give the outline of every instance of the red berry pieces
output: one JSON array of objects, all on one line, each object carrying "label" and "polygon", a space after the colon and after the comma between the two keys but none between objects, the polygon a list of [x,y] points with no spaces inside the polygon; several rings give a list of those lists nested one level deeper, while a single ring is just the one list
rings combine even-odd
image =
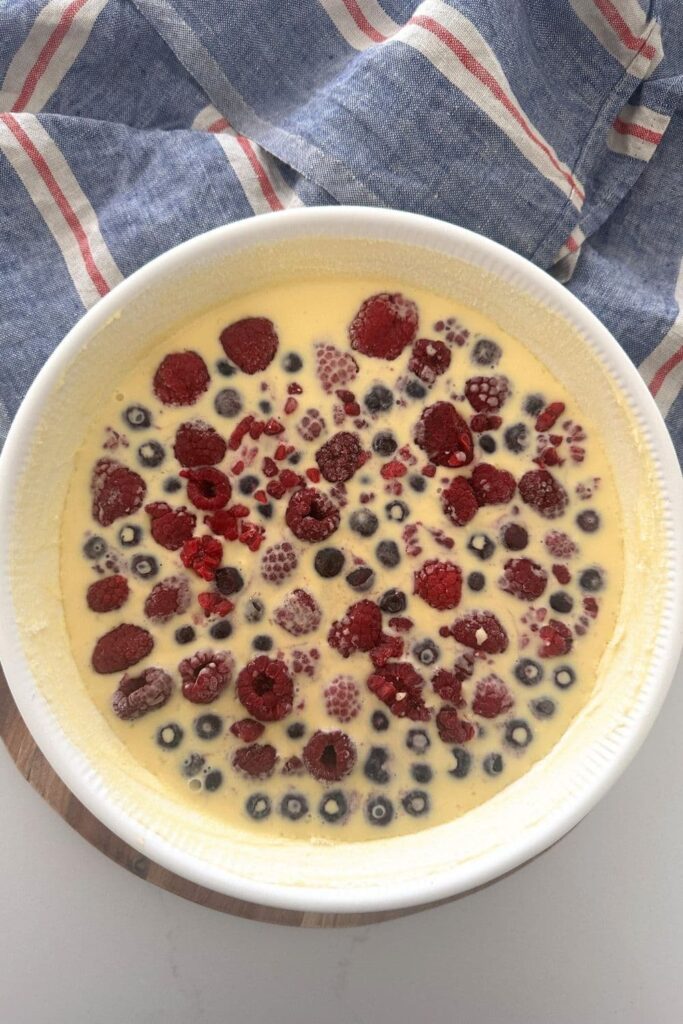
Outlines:
[{"label": "red berry pieces", "polygon": [[252,717],[264,722],[279,721],[291,712],[295,690],[292,680],[284,661],[261,655],[250,662],[242,669],[237,680],[237,694],[240,701]]},{"label": "red berry pieces", "polygon": [[502,407],[508,396],[510,389],[508,379],[503,376],[494,376],[490,377],[478,376],[467,380],[465,386],[465,395],[476,412],[481,413],[495,413]]},{"label": "red berry pieces", "polygon": [[455,476],[442,493],[441,500],[443,510],[452,523],[457,526],[463,526],[472,520],[478,509],[478,503],[477,498],[470,482],[461,476]]},{"label": "red berry pieces", "polygon": [[458,709],[446,706],[440,709],[436,717],[437,730],[441,740],[446,743],[466,743],[474,737],[476,731],[474,726],[468,721],[460,717]]},{"label": "red berry pieces", "polygon": [[545,518],[551,519],[560,516],[564,512],[568,502],[568,494],[562,485],[546,469],[539,469],[526,472],[519,481],[519,491],[523,501]]},{"label": "red berry pieces", "polygon": [[355,746],[347,734],[340,730],[336,730],[328,732],[318,730],[311,736],[303,750],[303,760],[307,770],[315,779],[327,781],[339,781],[351,772],[355,766],[357,757]]},{"label": "red berry pieces", "polygon": [[[404,649],[404,640],[400,637],[389,635],[383,635],[381,639],[381,643],[370,651],[370,658],[374,666],[378,668],[383,667],[390,660],[399,658],[403,655]],[[391,619],[390,624],[394,625]]]},{"label": "red berry pieces", "polygon": [[187,581],[179,577],[171,576],[161,581],[155,585],[147,597],[144,604],[144,611],[147,618],[159,623],[167,622],[176,615],[184,613],[189,607],[191,599],[191,593]]},{"label": "red berry pieces", "polygon": [[138,676],[132,677],[127,674],[124,675],[112,697],[112,709],[117,716],[124,720],[136,719],[152,710],[162,707],[168,700],[171,694],[173,686],[171,676],[160,668],[149,667]]},{"label": "red berry pieces", "polygon": [[128,583],[124,576],[118,574],[98,579],[87,588],[86,599],[88,607],[94,612],[103,613],[121,608],[128,598],[129,592]]},{"label": "red berry pieces", "polygon": [[293,493],[289,500],[285,518],[287,524],[298,539],[316,543],[324,540],[337,530],[340,522],[340,516],[339,509],[326,495],[314,488],[305,488]]},{"label": "red berry pieces", "polygon": [[349,336],[352,349],[359,351],[368,356],[392,360],[397,358],[406,346],[412,342],[416,335],[418,322],[418,312],[416,304],[399,293],[379,293],[365,300],[349,326]]},{"label": "red berry pieces", "polygon": [[117,519],[134,513],[142,506],[146,491],[146,484],[140,475],[115,460],[104,458],[98,460],[94,468],[91,480],[92,504],[92,516],[103,526],[109,526]]},{"label": "red berry pieces", "polygon": [[296,568],[298,564],[298,558],[291,544],[285,541],[271,546],[265,550],[261,562],[261,574],[266,581],[276,584],[283,582]]},{"label": "red berry pieces", "polygon": [[297,430],[302,438],[306,441],[311,441],[315,440],[325,431],[326,427],[325,421],[320,413],[317,409],[308,409],[304,414],[297,424]]},{"label": "red berry pieces", "polygon": [[195,507],[204,510],[215,510],[223,508],[229,501],[232,493],[231,485],[226,475],[213,467],[202,467],[200,468],[183,470],[179,475],[188,480],[187,491],[188,498]]},{"label": "red berry pieces", "polygon": [[504,567],[504,575],[498,583],[502,589],[520,599],[529,601],[534,600],[541,596],[546,589],[548,578],[548,574],[542,566],[528,558],[523,557],[506,560]]},{"label": "red berry pieces", "polygon": [[448,369],[451,361],[451,351],[442,341],[423,338],[415,342],[408,365],[409,370],[430,387],[436,379]]},{"label": "red berry pieces", "polygon": [[349,353],[343,352],[330,344],[318,342],[315,346],[316,372],[324,392],[329,394],[338,389],[344,388],[353,381],[358,372],[358,366],[355,360]]},{"label": "red berry pieces", "polygon": [[234,603],[228,599],[221,596],[221,594],[212,591],[198,593],[197,598],[198,603],[202,609],[206,618],[213,616],[227,616],[234,608]]},{"label": "red berry pieces", "polygon": [[414,593],[421,597],[430,607],[439,610],[451,609],[456,607],[460,601],[462,589],[462,575],[458,566],[451,562],[432,559],[426,561],[420,569],[414,573]]},{"label": "red berry pieces", "polygon": [[232,756],[232,764],[235,769],[253,778],[266,778],[273,773],[278,758],[275,748],[270,744],[262,744],[254,743],[249,746],[237,749]]},{"label": "red berry pieces", "polygon": [[460,643],[475,650],[491,654],[503,653],[508,648],[508,637],[505,630],[495,615],[489,612],[481,611],[464,615],[454,623],[449,632]]},{"label": "red berry pieces", "polygon": [[452,404],[444,401],[438,401],[424,410],[415,428],[415,442],[428,456],[430,460],[438,465],[456,468],[469,464],[472,460],[474,452],[474,445],[471,432],[465,421]]},{"label": "red berry pieces", "polygon": [[273,616],[275,623],[292,635],[297,636],[308,634],[319,627],[322,616],[322,611],[313,597],[305,590],[298,588],[289,593],[274,611]]},{"label": "red berry pieces", "polygon": [[168,550],[179,550],[184,543],[192,537],[196,524],[196,516],[188,511],[184,506],[174,510],[166,502],[154,502],[145,506],[145,510],[150,517],[151,521],[150,527],[152,536],[158,544]]},{"label": "red berry pieces", "polygon": [[347,481],[352,478],[361,463],[362,447],[357,435],[347,431],[340,431],[334,435],[316,452],[315,457],[322,475],[327,481],[335,483]]},{"label": "red berry pieces", "polygon": [[345,658],[357,651],[368,652],[377,646],[382,638],[382,615],[379,606],[369,600],[362,600],[349,607],[341,620],[333,622],[328,635],[328,643]]},{"label": "red berry pieces", "polygon": [[226,442],[213,427],[201,420],[195,420],[180,425],[177,431],[174,446],[174,455],[183,467],[213,466],[221,462],[225,456],[227,448]]},{"label": "red berry pieces", "polygon": [[578,552],[578,548],[575,542],[566,534],[560,531],[552,530],[547,533],[544,538],[544,544],[548,551],[555,557],[561,559],[566,559],[571,558]]},{"label": "red berry pieces", "polygon": [[472,711],[480,717],[492,719],[512,708],[514,704],[514,698],[505,683],[494,673],[477,682],[472,703]]},{"label": "red berry pieces", "polygon": [[502,419],[500,416],[483,413],[478,413],[470,418],[470,426],[473,432],[478,433],[482,433],[488,431],[496,431],[502,424]]},{"label": "red berry pieces", "polygon": [[121,624],[98,639],[94,648],[91,661],[93,669],[99,674],[106,674],[123,671],[134,665],[150,654],[154,646],[154,640],[148,631],[138,626],[130,624]]},{"label": "red berry pieces", "polygon": [[270,319],[258,317],[248,317],[233,323],[221,332],[220,341],[226,356],[242,371],[251,375],[265,370],[275,356],[278,346],[278,336]]},{"label": "red berry pieces", "polygon": [[394,715],[401,718],[406,717],[413,721],[428,721],[431,716],[430,710],[425,704],[422,691],[423,687],[423,679],[409,662],[390,662],[383,667],[375,670],[367,680],[368,689],[384,703]]},{"label": "red berry pieces", "polygon": [[185,543],[181,550],[181,559],[184,566],[191,569],[201,578],[207,581],[214,580],[216,570],[220,565],[222,557],[222,543],[211,536],[206,535],[198,538],[192,538]]},{"label": "red berry pieces", "polygon": [[547,658],[567,655],[572,650],[573,640],[571,630],[562,622],[552,619],[539,630],[540,643],[538,653],[541,658]]},{"label": "red berry pieces", "polygon": [[179,671],[181,676],[183,696],[192,703],[206,704],[216,700],[231,682],[234,667],[234,661],[231,655],[226,652],[217,652],[207,649],[196,653],[179,664]]},{"label": "red berry pieces", "polygon": [[210,382],[210,376],[204,361],[198,353],[191,351],[170,353],[163,359],[156,371],[153,380],[154,392],[163,404],[174,406],[193,405],[207,389]]},{"label": "red berry pieces", "polygon": [[230,732],[243,742],[247,743],[251,743],[258,739],[264,732],[265,726],[261,723],[249,718],[234,722],[230,727]]},{"label": "red berry pieces", "polygon": [[432,686],[435,692],[445,701],[453,705],[459,705],[462,699],[462,680],[457,673],[443,669],[439,669],[431,679]]},{"label": "red berry pieces", "polygon": [[356,717],[361,709],[360,691],[355,681],[350,676],[340,675],[335,677],[329,685],[324,689],[325,707],[328,715],[336,719],[341,723],[347,723]]},{"label": "red berry pieces", "polygon": [[470,480],[479,505],[481,506],[507,503],[511,501],[516,490],[516,483],[514,477],[510,472],[498,469],[490,464],[482,463],[475,467]]},{"label": "red berry pieces", "polygon": [[550,404],[540,413],[535,422],[535,429],[540,432],[546,432],[551,429],[565,410],[565,404],[561,402],[555,402]]}]

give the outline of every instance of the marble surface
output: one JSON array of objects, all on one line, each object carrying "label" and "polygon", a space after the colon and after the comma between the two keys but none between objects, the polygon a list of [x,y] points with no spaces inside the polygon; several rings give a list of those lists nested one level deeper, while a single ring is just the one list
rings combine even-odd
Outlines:
[{"label": "marble surface", "polygon": [[683,776],[681,754],[683,723],[683,663],[665,706],[644,748],[612,791],[578,828],[539,860],[485,890],[435,910],[377,926],[326,932],[261,925],[221,915],[163,892],[122,870],[81,839],[31,790],[0,744],[1,825],[0,830],[0,905],[3,914],[0,947],[0,1020],[5,1024],[191,1024],[229,1020],[253,1024],[368,1024],[427,1020],[429,1024],[607,1024],[680,1024],[683,1014],[680,966],[683,941]]}]

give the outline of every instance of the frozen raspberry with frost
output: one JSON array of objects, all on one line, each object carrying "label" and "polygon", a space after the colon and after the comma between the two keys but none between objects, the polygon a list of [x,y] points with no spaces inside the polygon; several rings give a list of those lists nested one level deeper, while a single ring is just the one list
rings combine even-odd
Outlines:
[{"label": "frozen raspberry with frost", "polygon": [[430,719],[431,712],[424,702],[423,691],[423,680],[411,664],[404,662],[391,662],[374,671],[367,680],[368,689],[398,717],[405,717],[413,721],[426,721]]},{"label": "frozen raspberry with frost", "polygon": [[382,638],[382,615],[379,606],[370,600],[362,600],[350,606],[341,620],[333,622],[328,634],[328,643],[345,658],[357,651],[368,652],[377,646]]},{"label": "frozen raspberry with frost", "polygon": [[568,494],[562,485],[546,469],[538,469],[526,472],[519,481],[519,491],[523,501],[545,518],[551,519],[562,515],[568,503]]},{"label": "frozen raspberry with frost", "polygon": [[316,779],[326,781],[339,781],[352,771],[356,763],[357,758],[355,745],[347,734],[340,730],[326,731],[318,730],[311,736],[303,750],[303,760],[307,770]]},{"label": "frozen raspberry with frost", "polygon": [[129,588],[128,583],[124,576],[118,574],[99,579],[91,584],[87,589],[86,600],[88,607],[96,613],[104,613],[121,608],[128,598],[129,594]]},{"label": "frozen raspberry with frost", "polygon": [[249,718],[247,718],[234,722],[230,727],[230,732],[245,743],[251,743],[258,739],[264,732],[265,726],[261,723]]},{"label": "frozen raspberry with frost", "polygon": [[332,436],[314,455],[323,477],[329,482],[335,483],[349,481],[361,464],[362,448],[359,438],[356,434],[346,431],[340,431]]},{"label": "frozen raspberry with frost", "polygon": [[296,755],[291,755],[285,762],[282,769],[282,775],[301,775],[305,773],[306,769],[303,760]]},{"label": "frozen raspberry with frost", "polygon": [[194,420],[180,425],[176,433],[174,448],[175,457],[182,466],[189,468],[218,465],[225,456],[227,448],[226,442],[214,428],[202,420]]},{"label": "frozen raspberry with frost", "polygon": [[153,391],[164,404],[174,406],[193,405],[207,389],[210,383],[210,376],[205,363],[199,354],[192,350],[167,354],[159,365],[153,379]]},{"label": "frozen raspberry with frost", "polygon": [[279,659],[272,659],[262,654],[248,663],[240,672],[237,681],[237,694],[240,701],[252,717],[260,721],[267,722],[280,720],[290,713],[293,704],[294,688],[290,674],[284,662]]},{"label": "frozen raspberry with frost", "polygon": [[389,635],[383,635],[380,643],[369,652],[371,661],[376,668],[382,668],[388,661],[402,658],[404,651],[404,642],[401,637]]},{"label": "frozen raspberry with frost", "polygon": [[415,428],[415,442],[435,464],[452,468],[457,468],[467,465],[472,461],[474,453],[474,444],[470,428],[451,402],[439,401],[425,408]]},{"label": "frozen raspberry with frost", "polygon": [[288,541],[277,543],[266,549],[261,560],[261,574],[266,581],[276,584],[280,584],[297,568],[298,560],[295,550]]},{"label": "frozen raspberry with frost", "polygon": [[289,500],[285,516],[286,523],[298,539],[310,542],[319,542],[324,540],[337,530],[340,522],[340,515],[338,507],[325,495],[320,491],[314,488],[305,488],[293,493]]},{"label": "frozen raspberry with frost", "polygon": [[551,619],[546,625],[542,626],[539,632],[540,643],[538,653],[541,658],[546,658],[562,656],[567,654],[571,651],[573,644],[573,637],[571,631],[564,623]]},{"label": "frozen raspberry with frost", "polygon": [[561,559],[568,559],[573,557],[578,552],[578,548],[576,544],[567,534],[560,531],[553,530],[546,533],[544,540],[544,544],[548,551],[555,557]]},{"label": "frozen raspberry with frost", "polygon": [[434,690],[443,700],[453,705],[459,705],[462,700],[462,678],[454,672],[444,669],[439,669],[431,679],[431,683]]},{"label": "frozen raspberry with frost", "polygon": [[319,627],[322,616],[322,611],[313,597],[305,590],[298,588],[288,594],[279,606],[274,610],[273,617],[275,623],[292,635],[297,636],[304,635],[312,632]]},{"label": "frozen raspberry with frost", "polygon": [[502,407],[510,392],[509,380],[503,376],[478,376],[468,379],[465,385],[465,395],[476,412],[495,413]]},{"label": "frozen raspberry with frost", "polygon": [[470,482],[461,476],[456,476],[443,491],[441,497],[442,508],[452,523],[457,526],[463,526],[470,522],[478,510],[479,504]]},{"label": "frozen raspberry with frost", "polygon": [[548,574],[542,566],[530,559],[522,557],[506,561],[504,567],[504,574],[498,583],[502,589],[520,599],[529,601],[534,600],[541,596],[546,589],[548,578]]},{"label": "frozen raspberry with frost", "polygon": [[416,304],[399,293],[380,293],[365,299],[349,327],[349,336],[352,348],[368,356],[392,360],[397,358],[406,346],[412,342],[417,332],[418,320],[418,310]]},{"label": "frozen raspberry with frost", "polygon": [[145,601],[144,606],[145,615],[150,619],[158,623],[165,623],[176,615],[184,613],[189,607],[191,600],[191,593],[187,581],[179,577],[171,576],[157,583],[150,592]]},{"label": "frozen raspberry with frost", "polygon": [[160,708],[167,702],[171,694],[173,685],[171,676],[160,668],[149,667],[138,676],[132,677],[127,674],[124,675],[112,697],[112,709],[117,716],[125,721],[138,718],[150,711]]},{"label": "frozen raspberry with frost", "polygon": [[201,578],[207,581],[213,581],[215,573],[222,560],[222,543],[215,538],[208,535],[204,536],[190,539],[182,546],[180,558],[184,566],[191,569]]},{"label": "frozen raspberry with frost", "polygon": [[472,702],[472,711],[480,717],[491,719],[511,709],[514,704],[514,698],[503,680],[493,673],[477,682]]},{"label": "frozen raspberry with frost", "polygon": [[187,488],[187,497],[196,508],[209,511],[221,509],[229,502],[232,492],[232,487],[226,475],[214,467],[198,467],[200,468],[182,470],[179,475],[188,481]]},{"label": "frozen raspberry with frost", "polygon": [[494,614],[486,611],[477,611],[465,615],[455,621],[448,631],[458,642],[476,651],[480,651],[490,654],[504,653],[508,646],[508,636],[500,622]]},{"label": "frozen raspberry with frost", "polygon": [[236,750],[232,757],[232,764],[235,769],[250,777],[263,779],[272,775],[278,759],[276,749],[270,744],[263,744],[254,743],[250,745]]},{"label": "frozen raspberry with frost", "polygon": [[437,559],[430,559],[425,562],[420,569],[414,572],[414,593],[420,597],[431,607],[438,610],[454,609],[460,601],[462,589],[462,575],[458,566],[449,561],[441,561]]},{"label": "frozen raspberry with frost", "polygon": [[161,546],[168,550],[179,550],[184,543],[192,537],[196,524],[196,516],[188,511],[185,506],[175,509],[164,502],[154,502],[145,506],[145,510],[150,517],[150,530],[153,538]]},{"label": "frozen raspberry with frost", "polygon": [[131,624],[121,624],[102,636],[96,641],[91,660],[92,668],[99,674],[106,674],[123,671],[136,664],[151,653],[154,646],[154,641],[150,633],[141,627]]},{"label": "frozen raspberry with frost", "polygon": [[230,683],[234,669],[234,660],[231,654],[224,651],[216,652],[206,648],[179,663],[179,670],[182,681],[182,694],[190,702],[203,704],[210,703],[220,696]]},{"label": "frozen raspberry with frost", "polygon": [[471,485],[478,502],[479,506],[509,503],[512,499],[516,490],[516,482],[514,476],[508,471],[499,469],[487,463],[481,463],[475,467],[471,479]]},{"label": "frozen raspberry with frost", "polygon": [[313,441],[319,438],[322,433],[326,430],[326,424],[324,419],[318,410],[313,408],[308,408],[297,424],[296,428],[301,437],[306,441]]},{"label": "frozen raspberry with frost", "polygon": [[324,392],[329,394],[338,389],[347,387],[354,379],[358,372],[358,366],[354,358],[348,353],[343,352],[331,344],[325,343],[316,343],[314,347],[315,351],[316,373]]},{"label": "frozen raspberry with frost", "polygon": [[430,387],[439,376],[443,374],[449,368],[451,360],[451,353],[447,345],[439,340],[422,338],[415,341],[407,368]]},{"label": "frozen raspberry with frost", "polygon": [[535,422],[535,429],[540,432],[548,432],[555,424],[565,409],[565,404],[561,402],[553,402],[546,406],[544,410],[539,414]]},{"label": "frozen raspberry with frost", "polygon": [[324,689],[325,706],[328,715],[336,719],[342,724],[350,721],[356,717],[361,709],[361,700],[359,688],[352,676],[340,675],[335,677],[329,685]]},{"label": "frozen raspberry with frost", "polygon": [[242,371],[251,375],[265,370],[272,361],[276,353],[279,341],[273,323],[269,319],[260,317],[249,317],[230,324],[221,332],[220,341],[226,356]]},{"label": "frozen raspberry with frost", "polygon": [[146,484],[140,475],[115,460],[104,458],[96,461],[91,480],[92,506],[92,515],[101,526],[109,526],[117,519],[134,513],[142,506],[146,491]]},{"label": "frozen raspberry with frost", "polygon": [[444,743],[466,743],[474,737],[476,729],[470,722],[462,718],[455,707],[444,706],[438,712],[436,718],[436,724],[439,737]]},{"label": "frozen raspberry with frost", "polygon": [[307,676],[313,678],[317,672],[320,654],[317,648],[311,648],[307,650],[296,649],[292,652],[291,659],[291,670],[294,675],[302,674]]}]

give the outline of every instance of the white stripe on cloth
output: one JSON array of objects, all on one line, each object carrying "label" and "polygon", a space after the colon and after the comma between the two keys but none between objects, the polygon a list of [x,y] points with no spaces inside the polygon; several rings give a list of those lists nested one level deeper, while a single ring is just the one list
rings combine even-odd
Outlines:
[{"label": "white stripe on cloth", "polygon": [[674,296],[678,306],[677,316],[664,338],[639,366],[639,370],[653,395],[663,416],[666,416],[676,400],[683,386],[683,260],[679,268]]},{"label": "white stripe on cloth", "polygon": [[376,0],[318,0],[343,38],[355,49],[362,51],[387,40],[400,30],[401,26],[389,17]]},{"label": "white stripe on cloth", "polygon": [[552,276],[556,278],[559,282],[565,284],[572,278],[581,252],[581,248],[586,236],[580,227],[576,225],[558,252],[555,262],[551,269]]},{"label": "white stripe on cloth", "polygon": [[637,106],[626,104],[619,113],[608,135],[608,148],[617,153],[646,161],[651,159],[670,121],[670,117],[643,105]]},{"label": "white stripe on cloth", "polygon": [[663,57],[660,25],[656,21],[649,20],[637,0],[569,0],[571,6],[577,16],[608,52],[635,77],[645,78],[651,75]]}]

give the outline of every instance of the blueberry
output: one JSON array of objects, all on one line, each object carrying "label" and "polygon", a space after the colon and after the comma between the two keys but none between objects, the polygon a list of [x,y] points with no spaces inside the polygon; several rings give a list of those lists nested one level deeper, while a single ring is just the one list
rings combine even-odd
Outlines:
[{"label": "blueberry", "polygon": [[216,362],[216,367],[218,371],[222,376],[229,377],[235,374],[236,369],[231,363],[224,359],[222,359]]},{"label": "blueberry", "polygon": [[404,796],[402,800],[402,805],[406,813],[414,817],[421,816],[428,812],[430,808],[430,799],[428,793],[422,790],[413,790]]},{"label": "blueberry", "polygon": [[504,733],[506,742],[512,747],[516,749],[524,749],[530,744],[533,738],[533,732],[526,721],[519,718],[515,718],[506,723]]},{"label": "blueberry", "polygon": [[483,761],[483,767],[486,774],[490,776],[495,776],[502,773],[504,766],[503,758],[498,752],[487,754]]},{"label": "blueberry", "polygon": [[502,351],[499,345],[490,339],[482,338],[477,341],[471,352],[471,359],[473,363],[479,366],[495,367],[499,361],[502,355]]},{"label": "blueberry", "polygon": [[407,383],[406,392],[411,398],[418,399],[424,398],[427,392],[425,387],[416,379],[412,379]]},{"label": "blueberry", "polygon": [[257,510],[262,517],[266,519],[272,518],[273,512],[273,507],[271,503],[265,504],[259,504],[256,506]]},{"label": "blueberry", "polygon": [[349,522],[350,528],[355,532],[362,536],[367,537],[373,535],[378,528],[379,524],[378,517],[368,509],[364,508],[354,511],[351,515]]},{"label": "blueberry", "polygon": [[321,800],[319,806],[319,812],[324,821],[331,823],[335,823],[342,819],[346,814],[348,809],[348,803],[342,791],[338,790],[333,790],[326,794]]},{"label": "blueberry", "polygon": [[401,562],[401,555],[397,544],[392,540],[382,540],[377,545],[375,551],[376,556],[381,565],[387,568],[394,568]]},{"label": "blueberry", "polygon": [[239,483],[239,489],[240,493],[246,496],[250,495],[259,487],[259,481],[257,477],[250,474],[240,478]]},{"label": "blueberry", "polygon": [[576,680],[576,674],[573,668],[567,665],[563,665],[556,668],[553,673],[553,682],[561,689],[566,689],[572,686]]},{"label": "blueberry", "polygon": [[294,452],[289,456],[287,460],[289,464],[296,465],[301,461],[302,456],[300,452]]},{"label": "blueberry", "polygon": [[217,639],[227,639],[232,633],[232,625],[228,619],[221,619],[212,625],[209,631],[212,638]]},{"label": "blueberry", "polygon": [[470,771],[472,759],[470,752],[462,747],[453,747],[451,752],[455,760],[455,767],[449,770],[449,774],[455,778],[465,778]]},{"label": "blueberry", "polygon": [[600,570],[596,568],[590,568],[583,571],[579,578],[579,585],[582,589],[592,593],[600,591],[604,585],[604,579]]},{"label": "blueberry", "polygon": [[472,552],[477,557],[482,560],[488,560],[493,555],[496,545],[485,533],[474,533],[471,537],[467,545],[468,550]]},{"label": "blueberry", "polygon": [[261,400],[258,404],[261,412],[265,415],[269,415],[272,411],[272,405],[269,401],[265,400]]},{"label": "blueberry", "polygon": [[191,752],[184,761],[181,769],[184,776],[188,778],[194,778],[201,770],[205,763],[205,758],[196,752]]},{"label": "blueberry", "polygon": [[426,479],[422,475],[414,474],[409,477],[409,486],[415,491],[419,493],[424,491],[426,487]]},{"label": "blueberry", "polygon": [[374,385],[367,393],[364,398],[364,403],[369,412],[373,414],[390,410],[393,404],[393,394],[388,388],[382,385]]},{"label": "blueberry", "polygon": [[256,623],[262,620],[265,610],[265,606],[261,600],[257,598],[250,598],[245,605],[244,616],[246,621],[252,623]]},{"label": "blueberry", "polygon": [[167,493],[174,493],[178,491],[182,488],[182,484],[180,480],[176,477],[169,477],[164,481],[163,486],[163,490]]},{"label": "blueberry", "polygon": [[572,611],[574,602],[572,597],[564,591],[557,591],[550,596],[549,603],[551,608],[556,612],[562,614],[567,614]]},{"label": "blueberry", "polygon": [[225,388],[218,392],[214,400],[214,408],[218,415],[228,418],[232,418],[238,415],[241,411],[243,407],[241,396],[237,390],[233,388]]},{"label": "blueberry", "polygon": [[131,561],[131,569],[134,575],[144,579],[152,578],[158,574],[159,568],[157,560],[152,555],[135,555]]},{"label": "blueberry", "polygon": [[430,639],[425,639],[415,644],[412,649],[414,655],[423,665],[432,665],[440,658],[440,648]]},{"label": "blueberry", "polygon": [[556,709],[556,704],[551,698],[545,697],[532,701],[530,704],[531,709],[534,716],[540,719],[552,717]]},{"label": "blueberry", "polygon": [[430,739],[426,731],[421,729],[410,729],[407,734],[406,739],[406,746],[415,753],[420,755],[425,754],[431,745]]},{"label": "blueberry", "polygon": [[151,426],[151,414],[149,410],[143,406],[137,405],[131,405],[123,413],[124,419],[128,426],[134,429],[145,429]]},{"label": "blueberry", "polygon": [[369,822],[374,825],[385,826],[389,824],[394,816],[394,810],[392,802],[387,798],[383,796],[376,796],[369,799],[366,805],[366,815]]},{"label": "blueberry", "polygon": [[119,544],[124,547],[133,547],[140,543],[142,536],[142,530],[139,526],[131,524],[126,524],[120,528],[118,535]]},{"label": "blueberry", "polygon": [[143,467],[153,468],[158,466],[164,461],[165,455],[165,450],[159,442],[151,440],[140,445],[137,452],[138,460]]},{"label": "blueberry", "polygon": [[218,590],[222,595],[228,597],[240,591],[244,585],[244,581],[242,575],[236,567],[228,566],[217,570],[215,576],[215,583]]},{"label": "blueberry", "polygon": [[289,353],[282,359],[282,365],[285,372],[292,373],[298,372],[303,367],[303,362],[300,356],[295,353]]},{"label": "blueberry", "polygon": [[157,744],[163,749],[173,749],[179,746],[184,736],[184,730],[176,723],[169,723],[157,729],[156,738]]},{"label": "blueberry", "polygon": [[495,439],[491,435],[485,434],[479,438],[479,446],[485,453],[491,454],[495,452],[497,447]]},{"label": "blueberry", "polygon": [[199,738],[205,740],[210,740],[215,738],[222,732],[223,726],[222,718],[215,714],[205,714],[196,718],[193,723],[194,730]]},{"label": "blueberry", "polygon": [[174,634],[176,642],[179,644],[186,644],[192,642],[195,638],[196,634],[194,628],[188,624],[177,629]]},{"label": "blueberry", "polygon": [[502,542],[506,549],[514,551],[522,550],[528,545],[529,537],[527,530],[521,525],[514,523],[508,523],[502,528],[501,535]]},{"label": "blueberry", "polygon": [[271,650],[273,646],[273,642],[272,638],[266,635],[258,635],[252,641],[254,649],[261,651],[267,651]]},{"label": "blueberry", "polygon": [[289,738],[294,739],[299,739],[304,735],[305,731],[305,726],[300,722],[296,722],[289,725],[286,731]]},{"label": "blueberry", "polygon": [[375,579],[375,575],[372,569],[367,566],[361,566],[346,575],[346,582],[355,590],[364,591],[369,589],[373,584]]},{"label": "blueberry", "polygon": [[395,500],[385,504],[385,511],[388,519],[397,522],[402,522],[408,517],[410,510],[408,506],[404,501],[399,500]]},{"label": "blueberry", "polygon": [[410,768],[410,773],[413,780],[421,784],[427,784],[432,780],[433,776],[432,770],[427,764],[412,764]]},{"label": "blueberry", "polygon": [[472,591],[477,592],[481,591],[485,586],[485,576],[480,572],[475,571],[470,573],[467,578],[467,582],[468,586]]},{"label": "blueberry", "polygon": [[303,794],[292,793],[284,796],[280,804],[280,813],[289,820],[296,821],[303,817],[309,811],[308,802]]},{"label": "blueberry", "polygon": [[375,731],[381,732],[386,731],[389,727],[389,718],[383,711],[376,711],[372,713],[371,722],[372,726]]},{"label": "blueberry", "polygon": [[587,533],[593,533],[600,527],[601,523],[599,514],[593,510],[585,510],[576,517],[576,522],[580,529]]},{"label": "blueberry", "polygon": [[545,405],[545,399],[539,394],[532,394],[526,397],[523,408],[528,415],[535,417],[542,411]]},{"label": "blueberry", "polygon": [[95,560],[103,556],[107,550],[107,546],[105,540],[98,536],[93,536],[83,545],[83,552],[87,558]]},{"label": "blueberry", "polygon": [[384,593],[379,601],[379,606],[383,612],[394,615],[402,612],[406,609],[407,603],[406,595],[401,591],[392,587]]},{"label": "blueberry", "polygon": [[520,658],[513,669],[516,679],[524,686],[536,686],[543,678],[543,666],[532,658]]},{"label": "blueberry", "polygon": [[527,426],[523,423],[519,422],[509,427],[505,430],[504,437],[506,447],[511,453],[519,454],[527,448],[528,444],[528,431]]},{"label": "blueberry", "polygon": [[248,799],[245,805],[245,809],[248,815],[254,820],[258,821],[267,818],[271,812],[271,802],[269,797],[263,793],[254,793]]},{"label": "blueberry", "polygon": [[314,566],[317,573],[323,578],[332,578],[337,576],[341,571],[345,562],[345,558],[342,552],[338,549],[332,547],[328,547],[319,550],[316,554],[314,560]]},{"label": "blueberry", "polygon": [[387,784],[390,780],[391,776],[384,766],[389,758],[389,753],[385,748],[373,746],[370,751],[364,764],[363,769],[365,776],[372,781],[379,784]]},{"label": "blueberry", "polygon": [[375,453],[384,457],[388,457],[396,451],[398,444],[393,435],[387,431],[383,431],[376,434],[372,442],[372,448]]}]

